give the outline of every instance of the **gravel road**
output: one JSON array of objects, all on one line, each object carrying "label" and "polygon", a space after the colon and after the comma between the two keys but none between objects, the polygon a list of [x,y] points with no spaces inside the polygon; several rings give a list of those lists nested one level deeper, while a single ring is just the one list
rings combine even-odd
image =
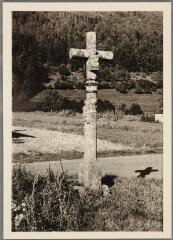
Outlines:
[{"label": "gravel road", "polygon": [[[99,158],[99,161],[102,167],[102,175],[106,174],[104,173],[115,174],[116,176],[127,177],[135,177],[139,175],[139,173],[134,172],[137,170],[143,170],[149,167],[151,167],[154,169],[159,170],[157,171],[152,172],[148,175],[146,175],[146,178],[153,178],[162,179],[162,169],[163,169],[162,165],[163,155],[161,154],[150,154],[146,155],[123,156],[113,157]],[[58,161],[52,161],[50,162],[40,162],[23,164],[28,170],[32,170],[33,173],[44,174],[45,174],[49,166],[54,171],[62,171],[60,162]],[[69,172],[71,174],[76,174],[78,171],[79,165],[82,160],[83,159],[77,159],[75,160],[62,160],[62,165],[64,170]]]}]

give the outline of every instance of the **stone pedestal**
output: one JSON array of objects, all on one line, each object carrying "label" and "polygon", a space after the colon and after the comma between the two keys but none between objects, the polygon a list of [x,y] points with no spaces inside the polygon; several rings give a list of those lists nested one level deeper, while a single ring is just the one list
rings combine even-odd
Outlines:
[{"label": "stone pedestal", "polygon": [[84,124],[84,158],[80,165],[79,174],[78,179],[79,177],[79,182],[83,184],[85,188],[89,188],[94,190],[98,190],[100,188],[101,184],[101,169],[99,163],[97,159],[97,129],[96,116],[97,88],[97,84],[95,81],[91,80],[86,82],[86,98],[85,103],[83,108]]}]

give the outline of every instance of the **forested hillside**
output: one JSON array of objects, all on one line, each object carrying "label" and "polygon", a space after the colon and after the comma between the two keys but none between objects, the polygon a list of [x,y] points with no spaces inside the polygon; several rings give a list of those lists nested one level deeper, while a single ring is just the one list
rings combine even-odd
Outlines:
[{"label": "forested hillside", "polygon": [[[162,12],[92,12],[88,13],[76,12],[13,12],[13,29],[12,33],[13,53],[13,97],[18,100],[29,99],[45,88],[68,89],[78,88],[83,89],[85,76],[83,74],[85,60],[69,60],[69,49],[72,47],[81,48],[85,48],[85,35],[87,31],[95,31],[97,35],[97,48],[101,50],[111,50],[114,54],[114,59],[110,62],[101,62],[98,78],[100,88],[115,88],[125,92],[136,87],[130,77],[132,72],[145,73],[152,75],[152,81],[148,81],[150,86],[150,90],[156,90],[156,88],[161,88],[163,61],[163,46]],[[74,72],[78,73],[76,76]]]}]

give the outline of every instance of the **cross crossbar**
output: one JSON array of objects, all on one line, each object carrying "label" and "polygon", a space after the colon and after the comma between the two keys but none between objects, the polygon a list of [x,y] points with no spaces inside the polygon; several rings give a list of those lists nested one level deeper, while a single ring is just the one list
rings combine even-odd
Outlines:
[{"label": "cross crossbar", "polygon": [[88,79],[95,80],[96,78],[96,74],[92,71],[96,71],[99,70],[99,59],[102,59],[109,60],[113,59],[113,53],[109,51],[104,51],[96,50],[96,33],[94,32],[87,32],[86,35],[86,49],[81,49],[71,48],[70,51],[69,55],[70,59],[74,57],[86,58],[88,59],[86,65],[86,78]]}]

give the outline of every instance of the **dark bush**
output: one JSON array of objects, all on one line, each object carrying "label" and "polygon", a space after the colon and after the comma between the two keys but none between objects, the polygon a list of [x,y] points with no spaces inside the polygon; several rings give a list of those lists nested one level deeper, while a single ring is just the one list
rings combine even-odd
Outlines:
[{"label": "dark bush", "polygon": [[121,92],[119,93],[127,94],[128,93],[127,89],[123,89],[119,91]]},{"label": "dark bush", "polygon": [[128,93],[127,86],[127,82],[123,82],[121,83],[116,85],[116,90],[120,92],[121,93],[125,94]]},{"label": "dark bush", "polygon": [[55,88],[57,89],[66,90],[68,89],[73,90],[74,88],[74,83],[71,81],[64,80],[66,81],[59,80],[61,81],[57,81],[55,84]]},{"label": "dark bush", "polygon": [[55,111],[57,112],[65,110],[69,110],[75,112],[82,112],[83,102],[84,101],[80,101],[72,100],[68,99],[61,96],[59,94],[56,90],[52,90],[52,93],[47,96],[44,100],[41,106],[41,110],[46,112],[51,111]]},{"label": "dark bush", "polygon": [[[77,101],[73,99],[70,99],[60,96],[57,90],[53,89],[55,90],[48,90],[50,91],[48,95],[46,96],[42,102],[35,102],[30,100],[22,101],[17,101],[13,100],[13,111],[28,111],[26,112],[34,111],[38,111],[51,112],[49,111],[59,112],[64,110],[68,110],[74,112],[82,113],[83,109],[84,102],[83,100]],[[113,104],[108,100],[104,100],[98,99],[97,102],[97,107],[96,107],[98,112],[115,112],[115,108]]]},{"label": "dark bush", "polygon": [[156,88],[161,89],[163,88],[163,72],[159,71],[157,72],[153,72],[151,75],[152,81],[155,83],[156,87]]},{"label": "dark bush", "polygon": [[69,76],[70,74],[70,72],[68,66],[67,66],[64,64],[60,64],[60,66],[58,68],[59,73],[64,76]]},{"label": "dark bush", "polygon": [[135,81],[130,80],[128,81],[127,82],[127,89],[130,90],[135,88]]},{"label": "dark bush", "polygon": [[134,115],[143,115],[143,112],[139,104],[135,103],[133,103],[130,108],[129,110],[129,114]]},{"label": "dark bush", "polygon": [[98,84],[98,89],[110,89],[111,87],[111,83],[109,82],[103,81],[99,81]]},{"label": "dark bush", "polygon": [[115,108],[113,104],[108,100],[104,100],[98,99],[97,102],[97,111],[102,113],[105,112],[111,112],[115,113]]},{"label": "dark bush", "polygon": [[146,114],[141,117],[141,121],[148,122],[154,122],[155,120],[155,119],[154,115],[150,116],[147,114]]},{"label": "dark bush", "polygon": [[119,106],[119,110],[123,110],[122,111],[126,109],[127,105],[123,103]]},{"label": "dark bush", "polygon": [[20,202],[23,200],[24,196],[28,195],[26,194],[31,194],[32,190],[32,186],[34,178],[34,177],[31,173],[26,171],[25,169],[20,166],[18,168],[14,168],[13,170],[12,177],[12,196],[14,200],[18,200]]},{"label": "dark bush", "polygon": [[145,80],[141,79],[142,80],[137,80],[135,86],[135,93],[140,94],[152,94],[151,90],[152,91],[155,91],[156,89],[156,84],[150,81]]},{"label": "dark bush", "polygon": [[134,93],[139,94],[143,94],[143,93],[142,89],[135,89]]},{"label": "dark bush", "polygon": [[85,82],[83,81],[78,81],[77,83],[76,81],[75,88],[78,89],[85,90]]},{"label": "dark bush", "polygon": [[[54,90],[51,90],[51,94],[48,95],[43,102],[41,106],[41,110],[44,111],[55,111],[60,112],[58,111],[68,110],[81,113],[83,110],[84,101],[83,100],[79,101],[72,99],[65,98],[59,95],[58,91]],[[107,111],[111,112],[115,112],[115,108],[113,104],[109,101],[108,100],[104,100],[98,99],[97,102],[97,111],[100,112],[107,112]]]}]

